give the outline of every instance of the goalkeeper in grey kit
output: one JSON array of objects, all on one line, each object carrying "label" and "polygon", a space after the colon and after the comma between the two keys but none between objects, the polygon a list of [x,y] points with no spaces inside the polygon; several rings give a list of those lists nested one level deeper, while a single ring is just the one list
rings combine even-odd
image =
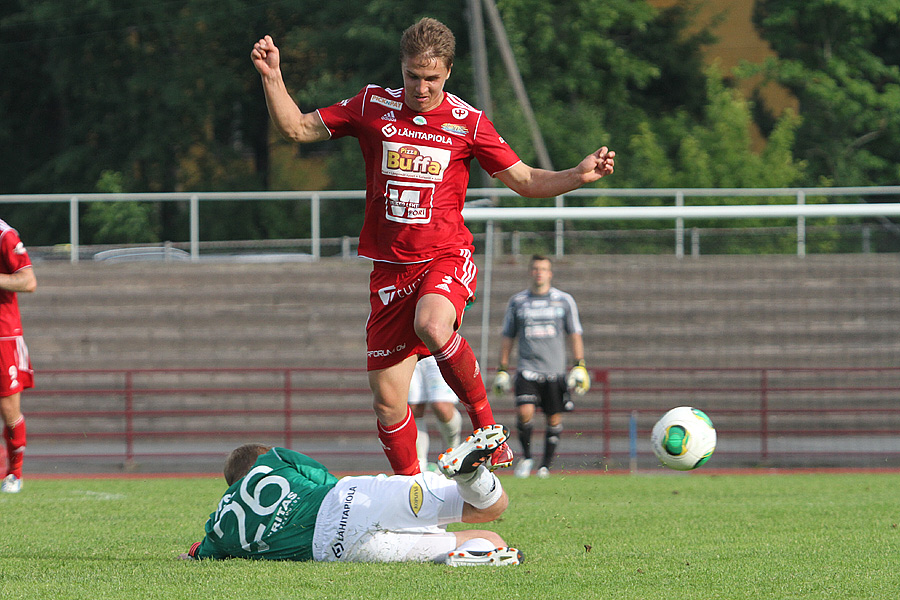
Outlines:
[{"label": "goalkeeper in grey kit", "polygon": [[[550,477],[550,470],[563,428],[562,413],[571,410],[573,406],[570,394],[582,395],[590,389],[590,380],[584,361],[583,329],[579,318],[577,306],[571,295],[552,286],[552,264],[547,256],[533,255],[530,262],[531,287],[510,297],[503,324],[499,367],[493,385],[494,392],[499,395],[509,392],[512,387],[512,382],[507,370],[514,343],[518,338],[518,360],[514,391],[517,414],[517,428],[524,455],[515,468],[515,476],[522,478],[530,476],[533,465],[531,436],[533,431],[535,407],[539,405],[547,420],[543,461],[537,473],[540,478]],[[566,375],[566,341],[570,346],[573,359],[572,366]]]},{"label": "goalkeeper in grey kit", "polygon": [[508,432],[498,424],[477,430],[456,448],[446,451],[455,466],[443,475],[426,471],[413,476],[356,476],[339,479],[318,462],[293,450],[248,443],[235,449],[227,459],[224,474],[229,487],[205,525],[205,537],[180,556],[185,559],[230,558],[364,562],[439,562],[453,566],[520,564],[521,552],[508,546],[496,532],[485,530],[446,531],[449,523],[484,523],[498,518],[508,506],[509,499],[496,476],[482,464],[508,437]]}]

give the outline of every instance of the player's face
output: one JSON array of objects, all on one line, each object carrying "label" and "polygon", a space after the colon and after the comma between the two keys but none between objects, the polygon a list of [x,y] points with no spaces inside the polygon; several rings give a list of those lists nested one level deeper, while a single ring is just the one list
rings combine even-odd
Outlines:
[{"label": "player's face", "polygon": [[531,262],[531,275],[533,282],[533,288],[537,290],[545,290],[550,287],[552,276],[551,262],[547,260],[539,260]]},{"label": "player's face", "polygon": [[443,60],[434,58],[422,60],[415,57],[411,58],[404,58],[401,64],[404,83],[404,103],[416,112],[425,112],[436,108],[443,100],[443,90],[444,84],[450,75],[450,69],[445,65]]}]

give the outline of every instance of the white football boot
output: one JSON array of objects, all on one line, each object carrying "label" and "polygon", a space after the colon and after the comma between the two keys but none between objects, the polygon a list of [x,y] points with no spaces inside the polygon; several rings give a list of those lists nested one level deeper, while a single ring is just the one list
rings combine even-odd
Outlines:
[{"label": "white football boot", "polygon": [[0,484],[0,492],[5,493],[17,493],[21,491],[22,485],[22,480],[13,474],[9,474],[2,480],[2,484]]},{"label": "white football boot", "polygon": [[488,551],[462,550],[455,550],[448,553],[446,564],[450,566],[494,566],[517,565],[521,564],[523,559],[521,552],[515,548],[503,547]]}]

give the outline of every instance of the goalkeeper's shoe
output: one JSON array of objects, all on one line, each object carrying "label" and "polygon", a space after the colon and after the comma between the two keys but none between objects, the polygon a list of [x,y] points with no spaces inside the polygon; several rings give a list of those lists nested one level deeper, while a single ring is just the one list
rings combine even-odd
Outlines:
[{"label": "goalkeeper's shoe", "polygon": [[450,566],[493,566],[518,565],[522,563],[523,558],[521,552],[515,548],[503,547],[488,551],[465,551],[455,550],[450,552],[445,563]]},{"label": "goalkeeper's shoe", "polygon": [[[447,477],[452,478],[460,474],[472,473],[481,465],[488,461],[486,466],[491,470],[504,466],[508,466],[512,460],[512,454],[508,447],[505,443],[509,436],[508,430],[501,425],[495,424],[476,430],[455,448],[449,449],[438,457],[438,470]],[[495,460],[494,454],[498,454]]]}]

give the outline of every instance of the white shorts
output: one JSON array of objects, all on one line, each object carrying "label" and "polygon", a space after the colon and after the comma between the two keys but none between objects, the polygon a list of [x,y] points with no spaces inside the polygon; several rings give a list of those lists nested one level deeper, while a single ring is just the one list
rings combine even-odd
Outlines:
[{"label": "white shorts", "polygon": [[444,380],[434,356],[428,356],[418,361],[410,383],[408,398],[408,403],[412,405],[425,403],[444,402],[458,403],[458,398]]},{"label": "white shorts", "polygon": [[317,561],[373,562],[428,561],[438,560],[457,547],[456,536],[442,528],[451,523],[460,522],[464,503],[454,482],[436,473],[426,472],[411,476],[359,476],[342,478],[326,496],[318,512],[313,541],[313,559]]}]

